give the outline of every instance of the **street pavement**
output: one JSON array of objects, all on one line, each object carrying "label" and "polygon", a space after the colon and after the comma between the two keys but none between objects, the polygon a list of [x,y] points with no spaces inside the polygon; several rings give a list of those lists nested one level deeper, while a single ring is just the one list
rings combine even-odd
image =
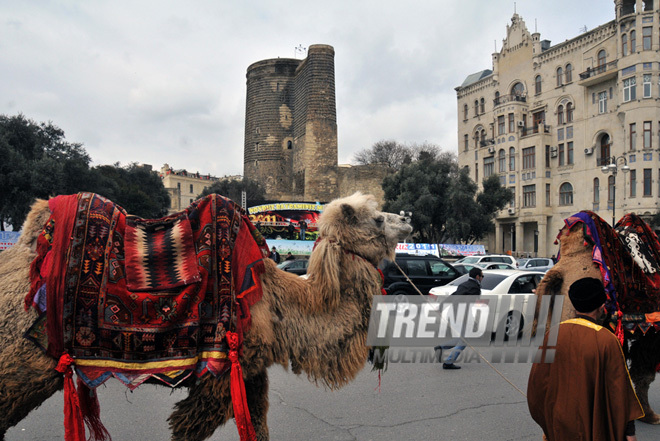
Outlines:
[{"label": "street pavement", "polygon": [[[326,390],[277,366],[270,368],[270,398],[269,425],[271,440],[378,441],[403,439],[423,440],[541,440],[541,431],[529,415],[524,394],[531,365],[527,363],[498,363],[490,367],[468,348],[464,353],[462,369],[453,371],[443,370],[441,364],[434,362],[428,349],[416,351],[395,350],[387,370],[382,375],[379,383],[378,375],[367,366],[350,385],[336,391]],[[142,386],[132,393],[116,380],[109,380],[99,391],[102,420],[115,441],[168,440],[170,436],[166,419],[174,403],[185,396],[185,391],[149,385]],[[6,441],[63,440],[62,392],[47,401],[6,434]],[[239,441],[234,420],[214,433],[210,440]],[[660,427],[637,423],[638,441],[660,439]],[[651,384],[650,399],[656,410],[660,410],[660,383]],[[487,359],[491,359],[492,348],[481,348]]]}]

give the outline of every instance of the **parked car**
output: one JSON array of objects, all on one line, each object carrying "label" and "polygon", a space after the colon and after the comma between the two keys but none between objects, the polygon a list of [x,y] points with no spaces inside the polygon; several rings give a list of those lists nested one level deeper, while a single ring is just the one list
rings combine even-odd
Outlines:
[{"label": "parked car", "polygon": [[472,264],[459,263],[455,264],[451,264],[461,275],[466,274],[468,274],[471,269],[475,267],[483,268],[482,266],[477,264]]},{"label": "parked car", "polygon": [[[397,254],[395,260],[396,263],[422,294],[427,295],[429,290],[433,287],[447,284],[462,274],[451,265],[440,258],[433,255],[422,256],[406,254]],[[380,268],[383,272],[384,278],[384,287],[388,295],[414,295],[419,294],[415,288],[410,284],[406,278],[392,261],[385,260]]]},{"label": "parked car", "polygon": [[455,262],[457,264],[461,263],[464,264],[475,264],[494,263],[498,262],[505,263],[512,265],[513,267],[517,267],[517,263],[516,259],[511,256],[507,255],[496,255],[482,255],[468,256],[461,259]]},{"label": "parked car", "polygon": [[493,263],[482,263],[478,265],[482,267],[482,269],[488,270],[499,269],[509,269],[513,270],[517,269],[517,268],[510,264],[501,262],[495,262]]},{"label": "parked car", "polygon": [[523,259],[518,259],[518,268],[525,270],[533,270],[545,272],[554,266],[553,260],[549,258],[525,258]]},{"label": "parked car", "polygon": [[306,274],[309,261],[306,259],[296,259],[294,260],[287,260],[277,265],[278,268],[284,271],[293,273],[298,275],[302,275]]},{"label": "parked car", "polygon": [[516,269],[515,267],[507,263],[496,262],[498,263],[487,263],[473,264],[463,263],[453,264],[452,266],[462,274],[468,274],[470,270],[475,267],[481,268],[482,270],[501,269]]},{"label": "parked car", "polygon": [[[501,299],[503,296],[518,295],[523,296],[522,309],[526,305],[530,296],[535,295],[535,290],[545,273],[539,271],[509,270],[491,270],[485,272],[481,284],[481,295],[496,295],[498,300],[492,332],[503,330],[506,338],[517,338],[524,326],[524,319],[520,310],[500,310]],[[448,296],[455,292],[459,285],[468,279],[468,275],[464,275],[445,285],[432,288],[428,294],[432,296]]]}]

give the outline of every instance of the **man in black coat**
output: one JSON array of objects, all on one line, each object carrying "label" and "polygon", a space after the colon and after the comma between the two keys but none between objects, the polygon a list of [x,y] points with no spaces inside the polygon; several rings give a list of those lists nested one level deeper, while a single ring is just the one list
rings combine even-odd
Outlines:
[{"label": "man in black coat", "polygon": [[[481,294],[481,280],[483,280],[483,271],[477,267],[473,267],[469,272],[469,278],[464,282],[459,285],[457,289],[452,295],[470,295],[477,296]],[[444,349],[454,348],[443,364],[443,369],[447,369],[451,370],[460,369],[460,366],[455,365],[454,363],[462,351],[467,346],[459,339],[450,341],[445,345],[437,346],[434,348],[436,351]]]}]

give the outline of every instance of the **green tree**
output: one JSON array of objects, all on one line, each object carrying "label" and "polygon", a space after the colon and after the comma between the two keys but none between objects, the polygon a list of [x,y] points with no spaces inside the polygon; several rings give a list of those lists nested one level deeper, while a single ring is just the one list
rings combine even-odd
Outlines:
[{"label": "green tree", "polygon": [[241,180],[227,179],[220,180],[215,182],[201,193],[198,197],[203,197],[208,195],[214,193],[224,196],[240,204],[242,199],[242,192],[246,191],[246,197],[249,206],[258,205],[265,202],[265,189],[256,181],[245,178]]},{"label": "green tree", "polygon": [[170,205],[170,197],[157,173],[149,167],[135,163],[122,167],[118,162],[113,165],[107,165],[97,166],[92,169],[95,174],[92,191],[99,193],[121,206],[130,214],[146,218],[158,218],[165,215]]},{"label": "green tree", "polygon": [[454,154],[440,151],[437,147],[427,145],[419,150],[415,161],[402,166],[398,172],[385,178],[383,185],[385,196],[385,210],[393,212],[408,211],[413,213],[411,222],[416,236],[419,241],[431,243],[442,243],[448,241],[473,242],[482,238],[494,228],[493,220],[497,211],[504,207],[512,197],[510,190],[501,187],[499,180],[495,175],[483,181],[483,192],[478,193],[477,185],[470,179],[468,168],[459,168]]},{"label": "green tree", "polygon": [[91,177],[89,166],[90,158],[80,143],[67,142],[63,131],[51,123],[37,123],[20,114],[15,116],[0,115],[0,189],[0,229],[4,229],[4,223],[11,225],[15,230],[20,228],[29,210],[31,204],[35,198],[47,198],[52,195],[70,193],[80,191]]}]

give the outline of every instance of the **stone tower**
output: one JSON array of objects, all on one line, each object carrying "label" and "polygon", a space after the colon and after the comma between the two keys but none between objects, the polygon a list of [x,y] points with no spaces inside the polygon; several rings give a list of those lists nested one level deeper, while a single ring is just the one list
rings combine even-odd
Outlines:
[{"label": "stone tower", "polygon": [[247,87],[244,155],[244,177],[262,182],[269,199],[317,201],[328,201],[338,197],[337,133],[334,67],[334,49],[328,45],[311,45],[308,50],[307,58],[303,60],[278,58],[260,61],[249,66],[247,70]]}]

